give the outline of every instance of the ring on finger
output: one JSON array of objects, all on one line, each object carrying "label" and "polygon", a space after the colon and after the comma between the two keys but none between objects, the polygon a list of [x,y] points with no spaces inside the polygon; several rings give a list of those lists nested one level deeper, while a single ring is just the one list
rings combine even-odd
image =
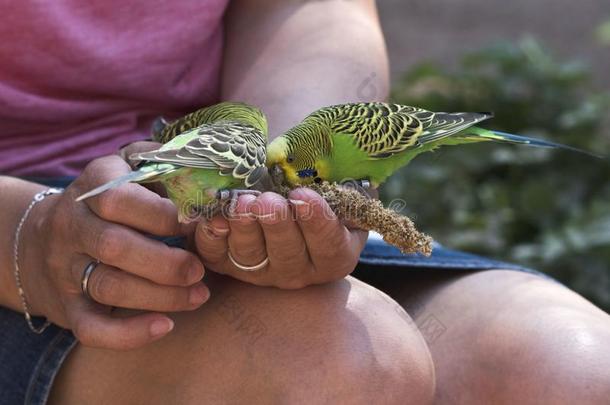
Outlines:
[{"label": "ring on finger", "polygon": [[234,266],[243,271],[250,272],[258,271],[259,270],[265,267],[269,262],[269,258],[268,256],[258,264],[251,266],[241,265],[243,264],[238,263],[232,255],[230,250],[228,250],[228,257]]},{"label": "ring on finger", "polygon": [[89,263],[85,268],[81,280],[81,289],[85,297],[90,300],[94,300],[89,293],[89,282],[91,275],[96,268],[100,262],[99,260],[94,260]]}]

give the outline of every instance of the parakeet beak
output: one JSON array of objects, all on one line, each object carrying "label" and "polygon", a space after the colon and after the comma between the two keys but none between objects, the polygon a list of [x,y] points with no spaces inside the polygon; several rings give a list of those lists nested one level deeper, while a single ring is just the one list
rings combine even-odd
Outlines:
[{"label": "parakeet beak", "polygon": [[274,176],[283,175],[283,171],[280,165],[278,164],[274,164],[271,170],[271,174]]},{"label": "parakeet beak", "polygon": [[274,184],[279,185],[283,184],[285,181],[285,175],[283,170],[280,164],[276,163],[271,167],[269,171],[269,175],[270,175]]}]

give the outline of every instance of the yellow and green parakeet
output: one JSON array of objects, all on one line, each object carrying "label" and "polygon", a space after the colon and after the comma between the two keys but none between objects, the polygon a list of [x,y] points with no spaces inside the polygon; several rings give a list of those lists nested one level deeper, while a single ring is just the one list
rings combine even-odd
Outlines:
[{"label": "yellow and green parakeet", "polygon": [[541,140],[484,129],[473,125],[492,117],[491,113],[455,113],[433,112],[415,107],[383,103],[353,103],[322,108],[309,115],[302,122],[271,142],[267,149],[267,166],[276,170],[281,169],[285,180],[292,185],[304,185],[324,181],[343,183],[347,181],[362,181],[376,187],[383,183],[390,175],[421,153],[431,151],[441,146],[487,141],[494,141],[543,147],[562,148],[580,151],[571,147]]},{"label": "yellow and green parakeet", "polygon": [[144,183],[153,182],[160,182],[165,186],[168,196],[178,208],[180,222],[189,222],[197,211],[220,200],[230,199],[234,205],[238,194],[243,192],[258,193],[254,190],[243,190],[256,184],[268,172],[265,165],[268,130],[266,118],[260,110],[252,106],[241,103],[225,102],[196,111],[170,124],[158,120],[153,129],[153,139],[163,143],[162,147],[154,151],[137,154],[129,158],[143,162],[137,170],[98,187],[78,197],[78,201],[89,198],[128,182]]}]

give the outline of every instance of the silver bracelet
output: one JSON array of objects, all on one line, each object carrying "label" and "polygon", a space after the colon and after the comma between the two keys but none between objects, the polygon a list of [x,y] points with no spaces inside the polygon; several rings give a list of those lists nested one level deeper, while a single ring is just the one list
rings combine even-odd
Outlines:
[{"label": "silver bracelet", "polygon": [[22,228],[31,211],[36,204],[42,201],[49,195],[62,193],[64,190],[60,188],[50,188],[36,194],[33,198],[29,205],[26,209],[17,226],[15,231],[13,249],[14,273],[16,284],[22,303],[25,318],[31,331],[37,334],[43,333],[50,324],[50,322],[46,320],[42,326],[38,327],[34,326],[30,312],[29,304],[27,302],[21,279],[19,264],[19,241]]}]

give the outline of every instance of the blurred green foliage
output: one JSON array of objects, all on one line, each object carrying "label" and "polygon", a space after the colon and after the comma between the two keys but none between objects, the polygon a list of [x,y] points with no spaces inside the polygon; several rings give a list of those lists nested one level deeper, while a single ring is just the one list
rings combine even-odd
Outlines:
[{"label": "blurred green foliage", "polygon": [[602,45],[606,45],[606,46],[610,45],[610,20],[609,20],[599,25],[599,26],[596,31],[596,35],[598,40]]},{"label": "blurred green foliage", "polygon": [[[421,156],[389,181],[381,192],[386,203],[395,198],[407,199],[407,215],[415,219],[420,229],[431,234],[440,242],[452,247],[514,262],[547,272],[606,309],[610,309],[610,161],[564,151],[487,143],[446,148]],[[405,74],[395,86],[392,101],[439,111],[494,111],[495,117],[484,125],[494,129],[549,139],[610,156],[610,134],[608,122],[610,95],[595,88],[590,81],[588,68],[581,63],[556,61],[537,41],[527,39],[516,45],[501,44],[465,55],[456,69],[429,63],[420,65]]]}]

